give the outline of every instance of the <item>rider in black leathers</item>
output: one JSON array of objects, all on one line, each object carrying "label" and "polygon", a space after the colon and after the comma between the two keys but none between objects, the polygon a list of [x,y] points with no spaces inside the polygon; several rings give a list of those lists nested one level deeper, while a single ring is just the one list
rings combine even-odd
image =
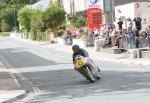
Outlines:
[{"label": "rider in black leathers", "polygon": [[[89,57],[89,55],[87,51],[83,49],[80,48],[79,45],[75,45],[72,47],[73,53],[73,64],[75,61],[76,56],[80,55],[81,56],[85,57],[88,61],[88,63],[89,61],[88,66],[91,68],[89,69],[96,68],[99,73],[100,71],[100,70],[93,62]],[[98,79],[100,79],[100,76],[98,76]],[[77,70],[76,67],[75,70]]]},{"label": "rider in black leathers", "polygon": [[79,49],[81,48],[77,45],[74,45],[72,48],[74,53],[73,54],[73,64],[75,61],[75,59],[77,55],[79,55],[85,57],[89,57],[89,55],[87,51],[83,49]]}]

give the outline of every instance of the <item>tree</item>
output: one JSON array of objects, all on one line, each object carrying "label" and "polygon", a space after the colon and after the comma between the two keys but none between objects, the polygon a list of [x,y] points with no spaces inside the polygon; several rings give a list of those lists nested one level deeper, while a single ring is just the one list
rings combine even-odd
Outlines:
[{"label": "tree", "polygon": [[79,16],[81,17],[77,16],[72,15],[74,16],[70,15],[68,15],[68,19],[70,22],[72,26],[73,24],[73,26],[78,28],[81,27],[88,25],[87,24],[87,19],[85,17]]},{"label": "tree", "polygon": [[30,26],[31,28],[30,24],[31,20],[31,12],[29,8],[25,7],[21,9],[18,11],[18,15],[17,13],[19,23],[22,30],[28,32],[30,31]]},{"label": "tree", "polygon": [[65,14],[66,14],[63,7],[61,6],[57,3],[54,3],[50,4],[50,5],[44,12],[43,18],[45,25],[46,23],[47,28],[51,28],[55,35],[56,37],[57,35],[57,31],[58,27],[64,23],[65,19]]},{"label": "tree", "polygon": [[7,32],[9,26],[8,25],[5,20],[1,20],[1,31],[3,32]]},{"label": "tree", "polygon": [[41,29],[43,26],[42,13],[40,10],[33,10],[32,13],[30,25],[31,25],[31,39],[34,40],[40,40],[41,38]]},{"label": "tree", "polygon": [[18,10],[26,5],[31,3],[32,4],[40,0],[31,0],[33,2],[30,2],[30,0],[4,0],[0,0],[0,19],[3,20],[4,20],[8,27],[7,26],[8,30],[6,31],[11,31],[15,25],[16,26],[18,27],[19,25],[17,24],[19,24],[17,20],[17,16],[16,18]]}]

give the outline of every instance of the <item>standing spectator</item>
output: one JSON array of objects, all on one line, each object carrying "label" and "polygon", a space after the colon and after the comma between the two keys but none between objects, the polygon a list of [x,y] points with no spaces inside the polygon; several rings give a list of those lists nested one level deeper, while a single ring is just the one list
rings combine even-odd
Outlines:
[{"label": "standing spectator", "polygon": [[65,44],[70,45],[72,45],[73,40],[72,35],[72,33],[68,30],[67,29],[64,33],[64,36]]},{"label": "standing spectator", "polygon": [[129,39],[130,45],[130,49],[136,48],[135,47],[135,33],[131,27],[129,29],[128,27]]},{"label": "standing spectator", "polygon": [[133,21],[135,22],[135,25],[136,29],[140,31],[141,29],[141,23],[142,19],[139,17],[135,17]]},{"label": "standing spectator", "polygon": [[68,45],[72,45],[73,41],[72,33],[69,31],[68,32]]},{"label": "standing spectator", "polygon": [[111,42],[110,31],[111,31],[110,27],[107,27],[106,33],[106,37],[107,45],[105,46],[110,47],[111,46]]},{"label": "standing spectator", "polygon": [[106,28],[105,24],[103,24],[100,29],[100,37],[104,37],[105,35]]},{"label": "standing spectator", "polygon": [[148,27],[150,30],[150,19],[149,17]]},{"label": "standing spectator", "polygon": [[95,37],[98,37],[99,35],[99,33],[98,29],[95,29],[94,32]]},{"label": "standing spectator", "polygon": [[143,48],[144,46],[144,39],[145,41],[144,35],[144,31],[142,29],[139,33],[139,48]]},{"label": "standing spectator", "polygon": [[150,28],[148,28],[148,37],[147,35],[148,42],[148,46],[150,49]]},{"label": "standing spectator", "polygon": [[112,29],[111,29],[110,33],[111,41],[111,46],[114,47],[115,47],[115,40],[116,42],[115,37],[116,31]]},{"label": "standing spectator", "polygon": [[133,22],[131,18],[129,16],[127,19],[127,30],[129,27],[133,28]]},{"label": "standing spectator", "polygon": [[138,48],[139,48],[139,30],[135,29],[134,28],[135,38],[135,44],[136,42],[135,47]]},{"label": "standing spectator", "polygon": [[145,35],[146,37],[145,38],[146,42],[145,47],[150,47],[150,29],[148,28],[146,28],[145,31]]},{"label": "standing spectator", "polygon": [[119,20],[117,24],[118,24],[118,29],[122,31],[123,20],[122,22],[121,18],[119,18]]},{"label": "standing spectator", "polygon": [[120,36],[122,32],[123,31],[119,30],[116,32],[115,39],[116,37],[115,46],[118,46],[119,49],[120,41]]},{"label": "standing spectator", "polygon": [[125,49],[129,49],[130,48],[129,45],[130,47],[129,42],[129,34],[126,28],[123,32],[124,38],[124,47]]}]

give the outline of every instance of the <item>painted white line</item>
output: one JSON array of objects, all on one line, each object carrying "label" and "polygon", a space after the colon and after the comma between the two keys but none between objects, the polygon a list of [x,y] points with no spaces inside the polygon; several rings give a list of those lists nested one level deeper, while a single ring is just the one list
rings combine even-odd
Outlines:
[{"label": "painted white line", "polygon": [[[19,77],[20,78],[24,81],[26,81],[31,85],[33,90],[35,91],[33,92],[39,92],[40,91],[39,88],[35,87],[31,81],[30,81],[22,74],[14,68],[12,68],[14,67],[9,64],[11,63],[8,63],[8,62],[1,54],[0,57],[3,61],[11,70],[11,74],[14,73],[16,73]],[[16,82],[18,80],[14,77],[16,76],[13,76],[15,79]],[[17,83],[19,84],[18,81]]]}]

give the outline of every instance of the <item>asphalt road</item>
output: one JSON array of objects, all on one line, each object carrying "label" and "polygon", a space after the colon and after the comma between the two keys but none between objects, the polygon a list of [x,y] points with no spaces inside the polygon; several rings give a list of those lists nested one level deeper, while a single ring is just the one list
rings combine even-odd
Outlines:
[{"label": "asphalt road", "polygon": [[140,103],[144,102],[145,103],[149,103],[150,93],[150,68],[145,66],[128,65],[126,64],[111,62],[100,60],[94,60],[97,65],[101,68],[102,74],[102,79],[94,84],[89,82],[79,74],[73,70],[72,59],[72,54],[65,52],[59,51],[52,49],[48,48],[44,48],[40,45],[36,45],[24,42],[22,42],[8,38],[0,38],[0,53],[7,61],[9,65],[8,67],[15,70],[14,74],[15,74],[18,79],[23,86],[30,91],[27,97],[22,100],[17,101],[17,103]]}]

